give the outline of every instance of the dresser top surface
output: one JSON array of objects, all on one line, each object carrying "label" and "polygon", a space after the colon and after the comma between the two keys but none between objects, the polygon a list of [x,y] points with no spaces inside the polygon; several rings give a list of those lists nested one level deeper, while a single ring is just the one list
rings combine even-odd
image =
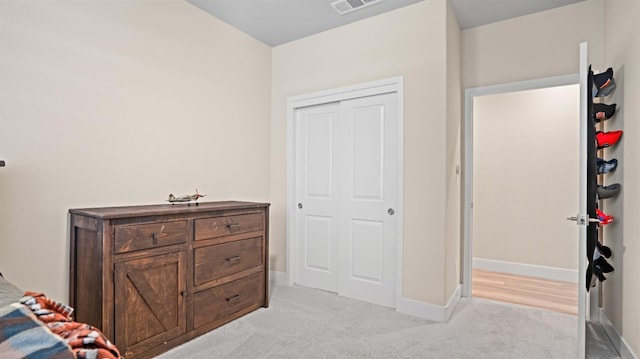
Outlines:
[{"label": "dresser top surface", "polygon": [[70,209],[69,212],[75,215],[80,215],[103,219],[113,219],[118,218],[160,215],[166,215],[192,213],[196,213],[208,211],[225,210],[253,209],[270,207],[269,203],[248,202],[238,201],[219,201],[217,202],[198,202],[171,204],[145,205],[135,206],[107,207]]}]

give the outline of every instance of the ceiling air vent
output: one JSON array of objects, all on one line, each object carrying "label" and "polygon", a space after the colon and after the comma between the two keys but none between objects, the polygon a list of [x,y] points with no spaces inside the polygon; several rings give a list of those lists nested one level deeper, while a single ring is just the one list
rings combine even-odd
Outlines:
[{"label": "ceiling air vent", "polygon": [[336,10],[339,14],[343,15],[366,7],[380,2],[383,0],[340,0],[330,3]]}]

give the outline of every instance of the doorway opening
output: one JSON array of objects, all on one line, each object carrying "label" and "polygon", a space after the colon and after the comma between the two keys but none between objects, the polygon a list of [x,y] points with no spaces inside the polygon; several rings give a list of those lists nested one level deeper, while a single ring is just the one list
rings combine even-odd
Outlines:
[{"label": "doorway opening", "polygon": [[463,296],[475,296],[573,314],[577,313],[578,251],[577,228],[566,223],[566,213],[572,213],[578,200],[578,179],[580,95],[578,75],[564,76],[467,90],[465,94],[465,219],[463,253]]}]

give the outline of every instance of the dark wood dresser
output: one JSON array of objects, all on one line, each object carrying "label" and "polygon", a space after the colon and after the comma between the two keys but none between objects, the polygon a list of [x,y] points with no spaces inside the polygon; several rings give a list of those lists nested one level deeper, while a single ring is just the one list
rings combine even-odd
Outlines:
[{"label": "dark wood dresser", "polygon": [[78,209],[70,209],[70,305],[75,308],[74,319],[96,326],[112,339],[127,359],[152,357],[261,307],[268,307],[268,238],[269,204],[248,202],[202,202],[200,203]]}]

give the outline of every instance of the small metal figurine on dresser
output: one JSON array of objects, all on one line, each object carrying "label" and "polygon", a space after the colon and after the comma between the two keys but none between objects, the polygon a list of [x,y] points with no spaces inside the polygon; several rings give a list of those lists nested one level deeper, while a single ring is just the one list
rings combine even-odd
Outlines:
[{"label": "small metal figurine on dresser", "polygon": [[187,195],[175,196],[173,194],[169,194],[169,196],[167,200],[167,202],[171,203],[172,205],[178,203],[186,203],[189,207],[191,204],[191,202],[195,202],[196,207],[198,204],[196,201],[200,198],[207,196],[205,195],[199,194],[197,189],[196,188],[196,193],[191,195]]}]

